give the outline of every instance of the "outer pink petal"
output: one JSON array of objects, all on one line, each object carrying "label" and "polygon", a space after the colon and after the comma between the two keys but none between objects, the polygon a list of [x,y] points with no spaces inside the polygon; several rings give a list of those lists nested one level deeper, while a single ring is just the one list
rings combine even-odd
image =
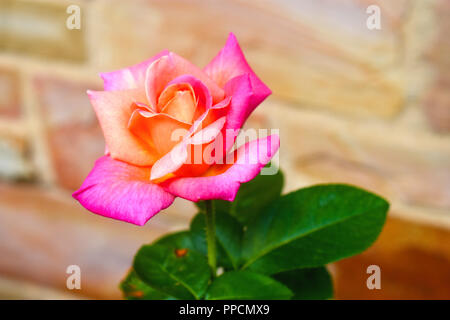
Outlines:
[{"label": "outer pink petal", "polygon": [[252,96],[251,85],[250,79],[248,75],[243,75],[238,77],[237,77],[228,82],[225,88],[226,95],[232,97],[227,116],[227,129],[240,129],[243,125],[251,113],[257,106],[251,103]]},{"label": "outer pink petal", "polygon": [[161,57],[169,54],[169,50],[164,50],[159,53],[151,58],[145,61],[130,67],[110,72],[100,73],[100,75],[104,82],[104,90],[108,91],[117,90],[124,90],[129,89],[144,88],[145,76],[146,72],[150,64]]},{"label": "outer pink petal", "polygon": [[228,82],[225,88],[226,96],[232,98],[228,108],[227,119],[222,135],[224,139],[223,143],[224,149],[222,154],[226,154],[233,145],[236,138],[240,130],[251,113],[257,105],[251,103],[253,95],[251,87],[250,75],[246,74],[234,78]]},{"label": "outer pink petal", "polygon": [[[232,165],[224,172],[220,174],[212,176],[193,177],[183,178],[174,178],[166,181],[161,184],[163,188],[172,194],[192,201],[215,199],[219,199],[233,201],[239,188],[241,183],[247,182],[254,178],[269,161],[277,151],[279,147],[279,138],[276,134],[247,143],[238,149],[237,154],[236,162]],[[210,170],[220,170],[221,165],[215,165]]]},{"label": "outer pink petal", "polygon": [[271,90],[259,79],[248,64],[236,38],[234,34],[230,33],[229,37],[225,45],[218,54],[204,69],[205,73],[218,84],[223,88],[224,88],[229,81],[234,78],[248,73],[251,83],[252,93],[251,104],[255,107],[262,102],[265,98],[271,94]]},{"label": "outer pink petal", "polygon": [[150,182],[149,177],[150,169],[135,167],[119,161],[114,160],[107,156],[103,156],[97,160],[94,167],[79,190],[73,193],[73,197],[77,200],[87,209],[97,214],[115,219],[124,221],[139,225],[143,225],[155,214],[171,205],[174,199],[174,196],[165,191],[159,186]]}]

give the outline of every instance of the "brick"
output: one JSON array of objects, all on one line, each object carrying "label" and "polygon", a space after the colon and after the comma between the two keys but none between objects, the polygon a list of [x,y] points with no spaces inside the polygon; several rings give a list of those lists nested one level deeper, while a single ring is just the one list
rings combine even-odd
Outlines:
[{"label": "brick", "polygon": [[71,190],[77,189],[92,168],[95,160],[104,154],[104,138],[93,110],[86,93],[86,89],[96,89],[94,85],[83,83],[73,83],[61,78],[38,76],[34,80],[34,86],[45,124],[45,129],[50,149],[50,155],[59,184]]},{"label": "brick", "polygon": [[425,99],[424,106],[426,115],[429,122],[433,129],[438,132],[445,133],[450,132],[450,76],[448,79],[442,78],[437,80],[434,84],[430,89]]},{"label": "brick", "polygon": [[435,15],[437,30],[434,36],[433,42],[427,52],[426,57],[433,69],[435,76],[431,85],[425,94],[423,101],[424,111],[430,125],[436,132],[443,133],[448,133],[450,129],[450,78],[448,75],[450,71],[450,41],[448,35],[450,31],[450,24],[448,18],[450,11],[450,5],[448,1],[442,0],[438,0],[435,9]]},{"label": "brick", "polygon": [[75,29],[71,30],[66,27],[66,19],[70,16],[66,13],[66,9],[73,1],[54,2],[44,1],[16,0],[2,0],[0,4],[0,10],[2,17],[2,22],[0,25],[0,50],[4,50],[23,54],[52,59],[60,59],[78,62],[85,60],[85,47],[83,37],[83,21],[80,30]]},{"label": "brick", "polygon": [[[429,226],[389,217],[379,238],[371,248],[357,256],[342,260],[334,264],[335,298],[340,299],[439,299],[448,300],[450,296],[450,249],[448,245],[450,238],[450,231],[447,229]],[[381,272],[381,290],[369,290],[365,284],[370,275],[366,273],[368,265],[379,265]]]},{"label": "brick", "polygon": [[[141,245],[149,243],[164,234],[187,228],[191,216],[194,211],[193,205],[186,201],[179,201],[150,220],[144,228],[92,214],[83,208],[68,194],[59,190],[50,190],[30,185],[12,185],[0,184],[0,256],[0,274],[8,278],[19,279],[56,290],[62,293],[82,295],[86,297],[104,299],[119,299],[122,295],[117,285],[125,276],[132,263],[133,256]],[[66,267],[74,264],[81,267],[81,290],[67,290],[66,285]],[[40,299],[38,295],[33,299]]]},{"label": "brick", "polygon": [[21,109],[20,84],[20,78],[18,72],[10,68],[0,67],[0,117],[7,119],[18,119],[22,113],[20,107]]},{"label": "brick", "polygon": [[27,142],[22,138],[0,132],[0,178],[3,180],[15,181],[20,180],[28,180],[33,178],[33,168],[30,162]]},{"label": "brick", "polygon": [[236,33],[253,68],[273,90],[275,95],[314,108],[332,110],[341,113],[362,116],[372,115],[390,117],[398,113],[404,104],[404,81],[407,77],[400,64],[396,64],[399,56],[397,35],[402,21],[402,13],[408,9],[408,2],[402,1],[396,6],[384,1],[383,9],[388,11],[384,20],[388,22],[381,32],[373,32],[366,28],[366,3],[362,4],[358,1],[348,1],[346,6],[337,7],[333,1],[323,0],[319,1],[283,2],[272,0],[261,2],[228,1],[224,2],[190,1],[135,1],[133,6],[119,1],[97,1],[90,19],[93,33],[89,35],[93,47],[91,52],[93,64],[99,71],[126,66],[143,60],[166,48],[181,54],[200,66],[205,65],[223,45],[228,33],[232,31]]},{"label": "brick", "polygon": [[450,70],[450,41],[448,38],[448,33],[450,29],[450,25],[446,30],[441,30],[437,32],[436,38],[434,42],[430,47],[426,55],[428,59],[434,67],[436,72],[445,75],[445,70]]},{"label": "brick", "polygon": [[448,75],[450,71],[450,41],[448,35],[450,31],[450,24],[447,17],[450,13],[450,5],[448,1],[437,1],[436,11],[435,13],[436,17],[437,31],[428,53],[427,57],[429,62],[434,70],[435,77],[429,89],[426,93],[423,100],[423,105],[425,113],[431,127],[437,132],[442,133],[446,133],[450,132],[450,78]]}]

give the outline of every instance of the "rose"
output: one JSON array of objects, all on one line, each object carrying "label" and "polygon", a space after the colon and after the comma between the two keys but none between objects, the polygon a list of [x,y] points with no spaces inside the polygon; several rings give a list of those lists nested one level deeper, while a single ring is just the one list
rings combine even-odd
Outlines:
[{"label": "rose", "polygon": [[[105,137],[106,155],[97,160],[94,167],[80,188],[73,195],[83,206],[94,213],[140,225],[144,224],[155,214],[171,205],[176,196],[193,201],[216,199],[233,201],[241,184],[254,178],[269,161],[279,148],[279,137],[274,135],[250,142],[231,152],[237,133],[253,110],[271,93],[270,89],[258,78],[249,66],[234,35],[230,34],[226,45],[210,63],[202,70],[174,53],[165,51],[142,63],[121,70],[100,74],[104,81],[104,91],[87,91]],[[202,152],[200,162],[191,161],[197,154],[195,150],[203,151],[213,149],[209,156]],[[176,132],[184,132],[178,139],[173,139]],[[235,160],[231,164],[223,158]]]}]

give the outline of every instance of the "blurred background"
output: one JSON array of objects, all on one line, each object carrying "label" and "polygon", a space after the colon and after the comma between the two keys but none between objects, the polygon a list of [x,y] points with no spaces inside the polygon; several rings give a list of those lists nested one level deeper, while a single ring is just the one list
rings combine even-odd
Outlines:
[{"label": "blurred background", "polygon": [[[138,227],[89,214],[71,197],[104,149],[104,140],[85,91],[103,88],[98,73],[135,64],[167,48],[203,67],[222,48],[230,30],[236,34],[252,67],[275,93],[251,116],[247,126],[280,129],[281,140],[280,163],[286,177],[285,192],[319,182],[345,182],[358,185],[385,196],[392,204],[385,228],[377,242],[363,254],[331,265],[337,299],[450,299],[450,1],[446,0],[162,0],[96,0],[74,1],[52,0],[0,0],[0,298],[122,298],[117,284],[125,276],[137,248],[167,232],[185,228],[195,211],[191,203],[181,200],[148,222],[145,227]],[[381,290],[368,290],[366,268],[373,264],[381,267]],[[68,290],[66,267],[77,264],[81,269],[81,290]],[[366,22],[372,14],[365,12],[371,4],[380,8],[381,28],[370,30]],[[66,11],[71,4],[80,7],[80,29],[69,29],[65,22],[75,11]]]}]

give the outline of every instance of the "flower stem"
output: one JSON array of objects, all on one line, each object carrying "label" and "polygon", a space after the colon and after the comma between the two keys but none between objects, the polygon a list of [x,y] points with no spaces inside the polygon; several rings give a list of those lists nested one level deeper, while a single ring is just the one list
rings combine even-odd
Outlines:
[{"label": "flower stem", "polygon": [[213,277],[217,276],[216,275],[216,251],[215,228],[215,211],[214,204],[212,200],[205,200],[206,206],[205,216],[206,220],[206,235],[208,254],[208,262],[212,270]]}]

